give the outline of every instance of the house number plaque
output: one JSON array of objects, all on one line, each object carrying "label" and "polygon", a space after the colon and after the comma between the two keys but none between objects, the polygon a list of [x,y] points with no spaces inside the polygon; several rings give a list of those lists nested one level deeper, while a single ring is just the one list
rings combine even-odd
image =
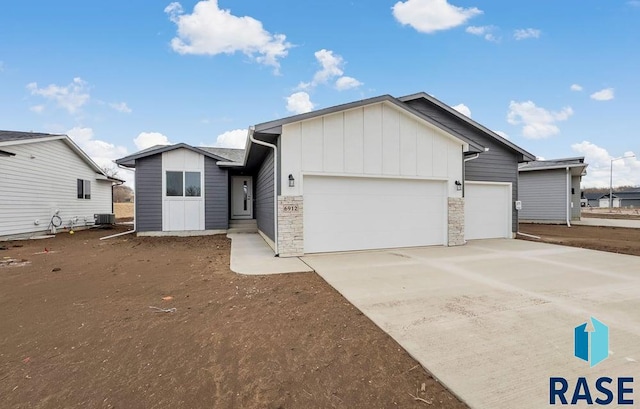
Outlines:
[{"label": "house number plaque", "polygon": [[283,212],[298,212],[298,205],[286,205],[284,206],[283,207]]}]

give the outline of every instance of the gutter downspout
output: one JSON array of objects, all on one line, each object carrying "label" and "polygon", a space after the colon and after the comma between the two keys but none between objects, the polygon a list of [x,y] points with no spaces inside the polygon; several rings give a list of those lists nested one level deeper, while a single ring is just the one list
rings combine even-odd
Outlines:
[{"label": "gutter downspout", "polygon": [[254,143],[263,146],[273,149],[274,155],[274,238],[275,252],[276,256],[279,255],[278,238],[278,201],[277,191],[278,183],[278,159],[277,146],[273,144],[258,140],[254,138],[255,127],[250,125],[249,130],[249,140]]},{"label": "gutter downspout", "polygon": [[568,167],[566,168],[567,174],[567,185],[566,187],[567,195],[566,221],[567,227],[572,227],[571,224],[571,175],[570,168]]}]

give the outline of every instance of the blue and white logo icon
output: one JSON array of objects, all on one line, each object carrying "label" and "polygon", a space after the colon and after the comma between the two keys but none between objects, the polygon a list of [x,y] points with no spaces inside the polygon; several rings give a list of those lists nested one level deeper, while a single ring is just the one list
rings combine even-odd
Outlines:
[{"label": "blue and white logo icon", "polygon": [[594,329],[587,329],[589,322],[585,322],[574,329],[574,356],[587,362],[593,367],[608,358],[609,352],[609,327],[595,318],[591,316],[591,322]]}]

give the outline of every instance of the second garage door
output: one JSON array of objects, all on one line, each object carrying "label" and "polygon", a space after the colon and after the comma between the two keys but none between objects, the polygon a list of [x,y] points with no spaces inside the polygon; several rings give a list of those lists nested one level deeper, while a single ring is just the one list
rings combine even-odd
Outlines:
[{"label": "second garage door", "polygon": [[304,248],[306,253],[358,250],[417,246],[440,245],[446,244],[447,231],[446,192],[446,182],[424,180],[345,177],[304,176]]},{"label": "second garage door", "polygon": [[506,183],[494,183],[472,182],[466,181],[465,186],[465,239],[511,238],[512,234],[511,221],[512,223],[511,194],[511,185]]}]

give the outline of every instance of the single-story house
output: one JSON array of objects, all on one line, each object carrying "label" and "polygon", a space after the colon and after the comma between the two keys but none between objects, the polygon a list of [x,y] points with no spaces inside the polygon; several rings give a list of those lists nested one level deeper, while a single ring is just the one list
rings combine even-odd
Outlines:
[{"label": "single-story house", "polygon": [[223,232],[239,220],[255,221],[257,229],[278,256],[295,256],[307,253],[434,245],[461,245],[468,239],[503,237],[512,238],[517,228],[518,214],[514,207],[518,192],[518,163],[535,160],[534,156],[427,94],[422,93],[400,98],[385,95],[251,126],[244,151],[236,152],[180,144],[154,147],[117,160],[120,166],[135,168],[136,191],[135,228],[142,235],[175,234],[201,234]]},{"label": "single-story house", "polygon": [[519,168],[520,187],[519,196],[521,203],[520,222],[569,223],[573,220],[580,220],[581,214],[581,190],[580,186],[582,176],[586,175],[587,164],[584,163],[584,157],[549,160],[542,160],[521,164]]},{"label": "single-story house", "polygon": [[602,193],[595,193],[583,192],[582,194],[582,198],[586,202],[585,206],[591,207],[594,208],[601,206],[600,205],[599,201],[602,196]]},{"label": "single-story house", "polygon": [[[600,196],[599,201],[599,206],[597,207],[604,208],[608,208],[610,207],[615,208],[619,208],[622,206],[622,202],[619,196],[618,197],[618,193],[614,193],[610,196],[608,193]],[[611,200],[610,199],[611,196]]]},{"label": "single-story house", "polygon": [[79,228],[94,224],[94,214],[113,214],[112,201],[112,184],[123,182],[118,179],[107,176],[68,136],[29,132],[0,131],[0,212],[0,238],[4,239],[33,234],[65,227]]},{"label": "single-story house", "polygon": [[629,208],[640,208],[640,189],[637,188],[635,189],[614,192],[614,198],[616,195],[620,202],[620,207]]}]

